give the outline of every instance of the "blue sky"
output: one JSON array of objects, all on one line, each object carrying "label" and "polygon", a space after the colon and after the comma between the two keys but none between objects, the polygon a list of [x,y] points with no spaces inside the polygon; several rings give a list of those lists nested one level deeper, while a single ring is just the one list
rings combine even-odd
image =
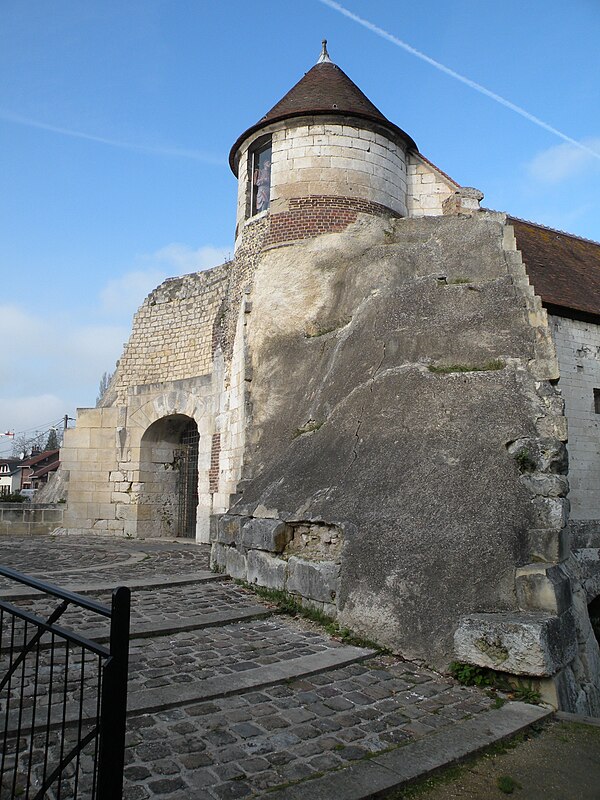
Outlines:
[{"label": "blue sky", "polygon": [[425,5],[391,0],[345,0],[342,7],[458,74],[486,88],[582,146],[572,144],[349,17],[325,0],[263,1],[140,0],[3,0],[0,9],[0,260],[3,289],[0,301],[0,431],[35,429],[94,402],[102,372],[112,370],[126,340],[133,314],[149,290],[165,277],[215,265],[232,252],[236,185],[227,163],[228,150],[239,134],[263,115],[317,61],[322,37],[328,38],[330,54],[386,116],[413,136],[422,153],[462,184],[483,190],[487,206],[600,241],[600,3],[596,0],[518,0],[452,0],[430,0]]}]

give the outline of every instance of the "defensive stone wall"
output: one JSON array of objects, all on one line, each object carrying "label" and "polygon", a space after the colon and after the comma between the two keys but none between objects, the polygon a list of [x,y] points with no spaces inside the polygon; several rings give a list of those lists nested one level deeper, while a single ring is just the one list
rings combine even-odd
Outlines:
[{"label": "defensive stone wall", "polygon": [[185,379],[209,374],[212,368],[213,346],[213,323],[226,290],[230,266],[225,264],[214,269],[167,280],[148,296],[135,316],[131,335],[118,366],[117,374],[112,388],[116,394],[118,403],[124,403],[128,387]]},{"label": "defensive stone wall", "polygon": [[550,321],[560,367],[560,376],[559,386],[565,401],[566,411],[569,422],[569,471],[571,514],[571,521],[597,521],[600,526],[600,418],[600,325],[552,315]]},{"label": "defensive stone wall", "polygon": [[5,534],[35,534],[48,533],[63,524],[64,505],[19,503],[0,503],[0,535]]}]

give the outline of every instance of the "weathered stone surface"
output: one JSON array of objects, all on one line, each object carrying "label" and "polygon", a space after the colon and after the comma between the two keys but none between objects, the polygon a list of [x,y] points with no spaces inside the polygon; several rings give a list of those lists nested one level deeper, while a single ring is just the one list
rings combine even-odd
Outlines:
[{"label": "weathered stone surface", "polygon": [[225,570],[227,562],[227,550],[230,548],[218,543],[213,543],[210,554],[210,567],[219,571]]},{"label": "weathered stone surface", "polygon": [[330,562],[307,561],[293,556],[288,560],[288,578],[286,586],[288,592],[299,594],[304,597],[325,603],[330,603],[335,600],[339,591],[339,585],[340,565]]},{"label": "weathered stone surface", "polygon": [[543,528],[550,528],[561,529],[565,527],[568,517],[569,502],[566,498],[560,497],[541,497],[537,496],[532,500],[532,504],[534,511],[534,527]]},{"label": "weathered stone surface", "polygon": [[287,563],[278,557],[259,550],[250,550],[247,555],[247,578],[248,582],[269,588],[281,590],[285,589]]},{"label": "weathered stone surface", "polygon": [[564,528],[560,530],[552,529],[541,529],[531,528],[528,532],[528,548],[531,561],[554,563],[558,563],[563,561],[568,557],[570,550],[570,540],[568,528]]},{"label": "weathered stone surface", "polygon": [[521,481],[528,489],[532,494],[549,497],[564,497],[568,494],[569,486],[568,481],[566,477],[562,475],[543,473],[534,473],[521,476]]},{"label": "weathered stone surface", "polygon": [[[234,512],[252,516],[257,508],[275,509],[291,526],[303,521],[337,526],[344,531],[337,609],[340,622],[405,654],[445,668],[452,650],[452,633],[461,617],[476,608],[517,609],[514,584],[515,565],[529,563],[527,529],[562,526],[563,498],[539,495],[518,479],[522,471],[509,443],[533,450],[533,472],[561,474],[566,468],[564,445],[553,439],[540,439],[536,422],[553,408],[553,386],[535,380],[528,370],[537,342],[525,310],[533,295],[530,286],[517,288],[508,273],[500,218],[480,214],[471,218],[404,219],[384,222],[361,220],[349,232],[263,253],[256,270],[248,342],[254,368],[252,384],[253,431],[252,476]],[[550,526],[533,507],[534,498],[556,502]],[[562,489],[561,481],[552,482],[552,492]],[[310,424],[310,433],[296,435]]]},{"label": "weathered stone surface", "polygon": [[570,608],[572,600],[571,584],[568,575],[558,566],[548,566],[543,564],[535,563],[517,569],[515,581],[518,602],[521,609],[528,611],[547,611],[560,615]]},{"label": "weathered stone surface", "polygon": [[457,660],[519,675],[542,676],[552,676],[575,657],[577,646],[571,613],[556,617],[540,613],[522,614],[492,613],[488,614],[473,614],[462,618],[454,636],[454,651]]},{"label": "weathered stone surface", "polygon": [[226,562],[226,572],[235,579],[246,580],[247,576],[247,565],[246,556],[233,547],[227,547],[225,552]]},{"label": "weathered stone surface", "polygon": [[286,545],[291,539],[293,534],[290,526],[276,519],[264,518],[256,519],[252,518],[244,523],[241,530],[241,542],[244,547],[248,549],[255,549],[278,553],[282,553]]},{"label": "weathered stone surface", "polygon": [[230,545],[241,544],[242,536],[241,529],[247,518],[232,515],[222,515],[215,524],[211,524],[211,540],[223,544]]}]

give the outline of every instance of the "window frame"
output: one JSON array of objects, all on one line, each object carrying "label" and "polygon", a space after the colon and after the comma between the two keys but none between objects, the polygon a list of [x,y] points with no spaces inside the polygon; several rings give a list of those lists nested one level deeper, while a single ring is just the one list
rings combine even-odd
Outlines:
[{"label": "window frame", "polygon": [[[248,152],[248,211],[247,218],[251,218],[256,216],[269,210],[270,206],[270,199],[272,180],[272,137],[270,134],[259,138],[253,142]],[[266,190],[267,194],[266,203],[257,208],[257,202],[260,184],[254,182],[255,171],[260,170],[259,163],[260,158],[267,150],[269,153],[269,160],[268,182],[266,182]]]}]

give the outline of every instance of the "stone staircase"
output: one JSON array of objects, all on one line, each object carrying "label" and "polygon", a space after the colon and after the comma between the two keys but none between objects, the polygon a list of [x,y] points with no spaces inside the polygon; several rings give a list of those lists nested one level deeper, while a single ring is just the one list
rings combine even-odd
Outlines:
[{"label": "stone staircase", "polygon": [[[165,544],[164,559],[160,547],[138,542],[132,549],[148,548],[147,559],[131,558],[86,577],[84,569],[66,576],[70,587],[106,602],[108,588],[127,575],[132,591],[129,698],[124,797],[129,799],[164,798],[197,800],[268,796],[274,798],[363,798],[375,796],[435,767],[544,717],[549,712],[513,703],[499,710],[490,710],[491,700],[476,689],[463,687],[433,672],[396,657],[345,644],[333,638],[311,622],[278,615],[275,608],[245,588],[207,570],[194,555],[196,569],[177,573],[176,566],[183,566]],[[108,634],[89,620],[66,613],[61,621],[102,642]],[[43,614],[40,600],[23,592],[4,589],[11,602]],[[84,789],[92,761],[83,759],[80,792]],[[156,560],[154,573],[149,567],[148,558]]]}]

